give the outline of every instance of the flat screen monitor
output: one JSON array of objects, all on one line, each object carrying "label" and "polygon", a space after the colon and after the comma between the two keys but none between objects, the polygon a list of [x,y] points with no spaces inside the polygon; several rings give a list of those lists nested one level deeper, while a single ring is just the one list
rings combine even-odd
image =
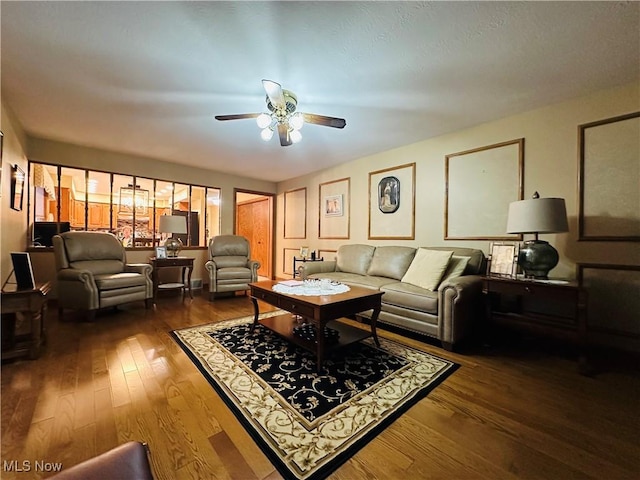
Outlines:
[{"label": "flat screen monitor", "polygon": [[18,290],[27,289],[31,289],[35,288],[35,284],[32,266],[29,253],[27,252],[11,252],[11,257]]},{"label": "flat screen monitor", "polygon": [[52,239],[58,232],[58,224],[59,226],[59,233],[70,231],[70,222],[34,222],[33,239],[33,245],[36,246],[49,247],[53,246]]}]

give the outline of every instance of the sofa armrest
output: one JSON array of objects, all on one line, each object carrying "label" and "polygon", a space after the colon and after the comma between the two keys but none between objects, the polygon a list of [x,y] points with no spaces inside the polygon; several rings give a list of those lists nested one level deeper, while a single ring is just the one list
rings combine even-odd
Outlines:
[{"label": "sofa armrest", "polygon": [[305,262],[298,268],[298,272],[299,272],[302,279],[306,279],[311,274],[321,273],[334,272],[336,268],[336,263],[338,263],[335,260],[331,261],[323,261]]},{"label": "sofa armrest", "polygon": [[472,331],[478,318],[483,314],[482,303],[482,277],[478,275],[466,275],[452,279],[441,285],[439,292],[438,319],[439,337],[445,347],[451,347],[460,340],[469,335]]}]

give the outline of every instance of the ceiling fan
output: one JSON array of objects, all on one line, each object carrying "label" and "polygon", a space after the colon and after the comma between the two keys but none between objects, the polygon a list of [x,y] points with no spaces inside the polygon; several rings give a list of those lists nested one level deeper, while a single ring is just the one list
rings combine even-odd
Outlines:
[{"label": "ceiling fan", "polygon": [[271,139],[275,130],[277,129],[281,146],[288,146],[301,140],[300,128],[307,123],[343,129],[346,124],[345,119],[301,112],[296,112],[297,104],[297,97],[293,92],[283,89],[280,84],[270,80],[263,79],[262,83],[266,93],[266,106],[270,113],[252,113],[214,116],[221,121],[254,118],[261,129],[261,138],[266,141]]}]

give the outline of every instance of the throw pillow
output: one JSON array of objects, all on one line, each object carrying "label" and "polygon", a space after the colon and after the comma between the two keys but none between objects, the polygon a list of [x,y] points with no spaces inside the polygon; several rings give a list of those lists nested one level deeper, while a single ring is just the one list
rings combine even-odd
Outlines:
[{"label": "throw pillow", "polygon": [[456,278],[462,275],[467,265],[470,260],[470,257],[459,256],[453,255],[450,260],[448,265],[437,289],[440,290],[440,287],[447,281],[451,279]]},{"label": "throw pillow", "polygon": [[401,281],[423,288],[434,291],[440,282],[442,277],[453,254],[452,251],[431,250],[424,248],[419,248],[409,268],[403,277]]}]

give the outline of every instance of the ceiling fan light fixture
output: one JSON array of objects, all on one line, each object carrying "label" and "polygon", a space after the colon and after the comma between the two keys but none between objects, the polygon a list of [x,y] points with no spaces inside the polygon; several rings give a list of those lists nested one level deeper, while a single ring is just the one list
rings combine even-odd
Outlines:
[{"label": "ceiling fan light fixture", "polygon": [[304,117],[299,113],[295,113],[290,117],[289,121],[289,125],[295,130],[300,130],[304,125]]},{"label": "ceiling fan light fixture", "polygon": [[273,138],[274,131],[270,128],[264,128],[261,132],[261,136],[262,140],[267,141],[271,140],[272,136]]},{"label": "ceiling fan light fixture", "polygon": [[289,132],[291,142],[295,144],[301,141],[302,137],[301,133],[298,130],[294,129]]},{"label": "ceiling fan light fixture", "polygon": [[262,113],[256,118],[256,122],[259,127],[259,128],[264,129],[270,126],[272,119],[270,115],[265,113]]}]

